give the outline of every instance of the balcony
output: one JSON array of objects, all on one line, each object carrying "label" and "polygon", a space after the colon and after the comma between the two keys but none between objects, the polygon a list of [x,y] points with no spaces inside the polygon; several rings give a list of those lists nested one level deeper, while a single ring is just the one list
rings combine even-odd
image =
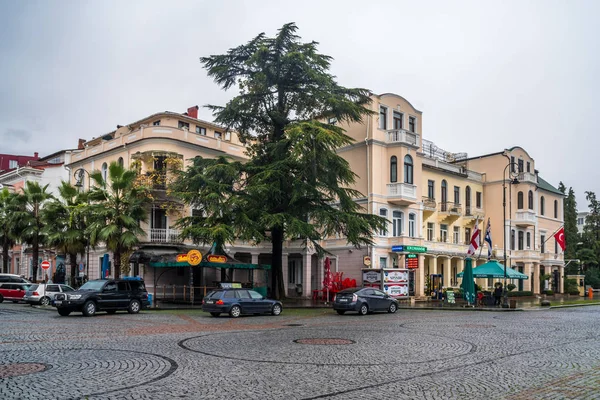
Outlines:
[{"label": "balcony", "polygon": [[536,213],[532,210],[521,210],[516,212],[514,221],[515,225],[520,227],[535,226],[537,222],[537,218]]},{"label": "balcony", "polygon": [[409,184],[405,183],[393,183],[387,184],[388,194],[388,202],[400,205],[404,205],[415,204],[417,201],[416,189],[416,185]]},{"label": "balcony", "polygon": [[439,222],[448,220],[453,221],[459,218],[462,214],[462,207],[459,203],[445,202],[440,202],[439,205],[438,216]]},{"label": "balcony", "polygon": [[425,219],[432,215],[436,210],[436,204],[435,199],[427,197],[428,196],[423,196],[422,198],[423,210],[423,215]]},{"label": "balcony", "polygon": [[551,264],[555,263],[562,264],[564,263],[564,254],[562,253],[546,252],[545,253],[541,253],[541,260],[543,264]]},{"label": "balcony", "polygon": [[480,209],[472,206],[465,206],[463,217],[466,220],[473,220],[479,218],[479,219],[483,219],[484,218],[484,214],[483,210]]},{"label": "balcony", "polygon": [[179,243],[184,241],[180,239],[180,235],[181,231],[176,229],[155,229],[153,228],[149,230],[149,241],[153,243]]},{"label": "balcony", "polygon": [[395,130],[390,130],[386,131],[386,143],[399,143],[417,147],[418,149],[421,145],[420,140],[420,135],[416,133],[407,131],[402,129]]},{"label": "balcony", "polygon": [[525,250],[513,250],[511,255],[513,262],[514,260],[518,261],[535,260],[539,260],[540,258],[540,253],[536,251],[529,249]]},{"label": "balcony", "polygon": [[520,183],[528,183],[537,184],[537,180],[536,175],[528,172],[523,172],[519,173],[518,178],[517,178]]}]

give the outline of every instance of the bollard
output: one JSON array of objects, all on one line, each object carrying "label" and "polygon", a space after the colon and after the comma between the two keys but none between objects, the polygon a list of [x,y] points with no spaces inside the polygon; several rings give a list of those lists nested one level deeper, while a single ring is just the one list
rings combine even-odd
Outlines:
[{"label": "bollard", "polygon": [[589,299],[593,299],[593,289],[590,287],[588,290],[588,297]]}]

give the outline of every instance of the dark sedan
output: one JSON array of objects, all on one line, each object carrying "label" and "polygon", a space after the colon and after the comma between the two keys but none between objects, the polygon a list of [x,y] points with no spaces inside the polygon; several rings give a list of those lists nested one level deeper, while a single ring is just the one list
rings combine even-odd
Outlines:
[{"label": "dark sedan", "polygon": [[386,311],[390,313],[395,313],[398,308],[398,301],[384,292],[374,288],[351,288],[340,291],[336,295],[333,304],[333,308],[337,313],[341,315],[348,311],[356,311],[361,315],[365,315],[370,312],[379,311]]},{"label": "dark sedan", "polygon": [[225,313],[235,318],[243,314],[258,314],[269,313],[275,316],[279,315],[282,311],[283,307],[281,302],[264,298],[261,294],[252,290],[235,288],[233,289],[219,289],[211,292],[203,299],[202,310],[209,313],[214,317],[218,317],[221,313]]}]

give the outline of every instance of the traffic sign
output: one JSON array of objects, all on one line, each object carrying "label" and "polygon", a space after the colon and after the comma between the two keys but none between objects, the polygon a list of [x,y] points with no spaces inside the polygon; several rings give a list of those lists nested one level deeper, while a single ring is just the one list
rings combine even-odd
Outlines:
[{"label": "traffic sign", "polygon": [[84,265],[85,264],[81,263],[79,265],[79,272],[83,272],[84,270]]},{"label": "traffic sign", "polygon": [[50,267],[50,262],[48,261],[43,261],[41,264],[41,268],[45,270],[48,270]]}]

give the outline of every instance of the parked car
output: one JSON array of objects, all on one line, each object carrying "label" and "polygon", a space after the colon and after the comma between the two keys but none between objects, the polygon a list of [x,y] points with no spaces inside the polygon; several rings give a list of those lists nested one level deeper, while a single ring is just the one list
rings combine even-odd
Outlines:
[{"label": "parked car", "polygon": [[32,305],[37,304],[45,306],[49,305],[53,301],[56,294],[61,293],[67,293],[72,292],[76,289],[64,284],[32,284],[27,290],[24,295],[23,300],[27,303]]},{"label": "parked car", "polygon": [[6,299],[18,304],[19,301],[22,301],[26,290],[31,286],[31,283],[22,283],[4,282],[0,282],[0,304]]},{"label": "parked car", "polygon": [[333,308],[338,314],[342,315],[348,311],[356,311],[361,315],[365,315],[370,312],[379,311],[386,311],[390,313],[395,313],[398,308],[398,301],[382,291],[374,288],[352,288],[343,290],[337,293],[334,299]]},{"label": "parked car", "polygon": [[105,311],[110,314],[114,314],[117,310],[125,310],[132,314],[137,313],[142,309],[149,306],[148,295],[143,280],[137,279],[101,279],[88,281],[76,291],[56,294],[53,304],[61,316],[67,316],[72,312],[82,312],[84,316],[91,316],[95,315],[97,311]]},{"label": "parked car", "polygon": [[31,282],[24,278],[18,275],[5,273],[0,273],[0,283],[8,282],[15,283],[31,283]]},{"label": "parked car", "polygon": [[210,313],[213,317],[217,317],[222,313],[228,313],[231,317],[236,318],[243,314],[258,314],[269,313],[275,316],[280,315],[283,309],[282,303],[278,301],[267,299],[257,292],[253,290],[236,288],[230,289],[219,289],[209,292],[203,300],[202,305],[202,310]]}]

